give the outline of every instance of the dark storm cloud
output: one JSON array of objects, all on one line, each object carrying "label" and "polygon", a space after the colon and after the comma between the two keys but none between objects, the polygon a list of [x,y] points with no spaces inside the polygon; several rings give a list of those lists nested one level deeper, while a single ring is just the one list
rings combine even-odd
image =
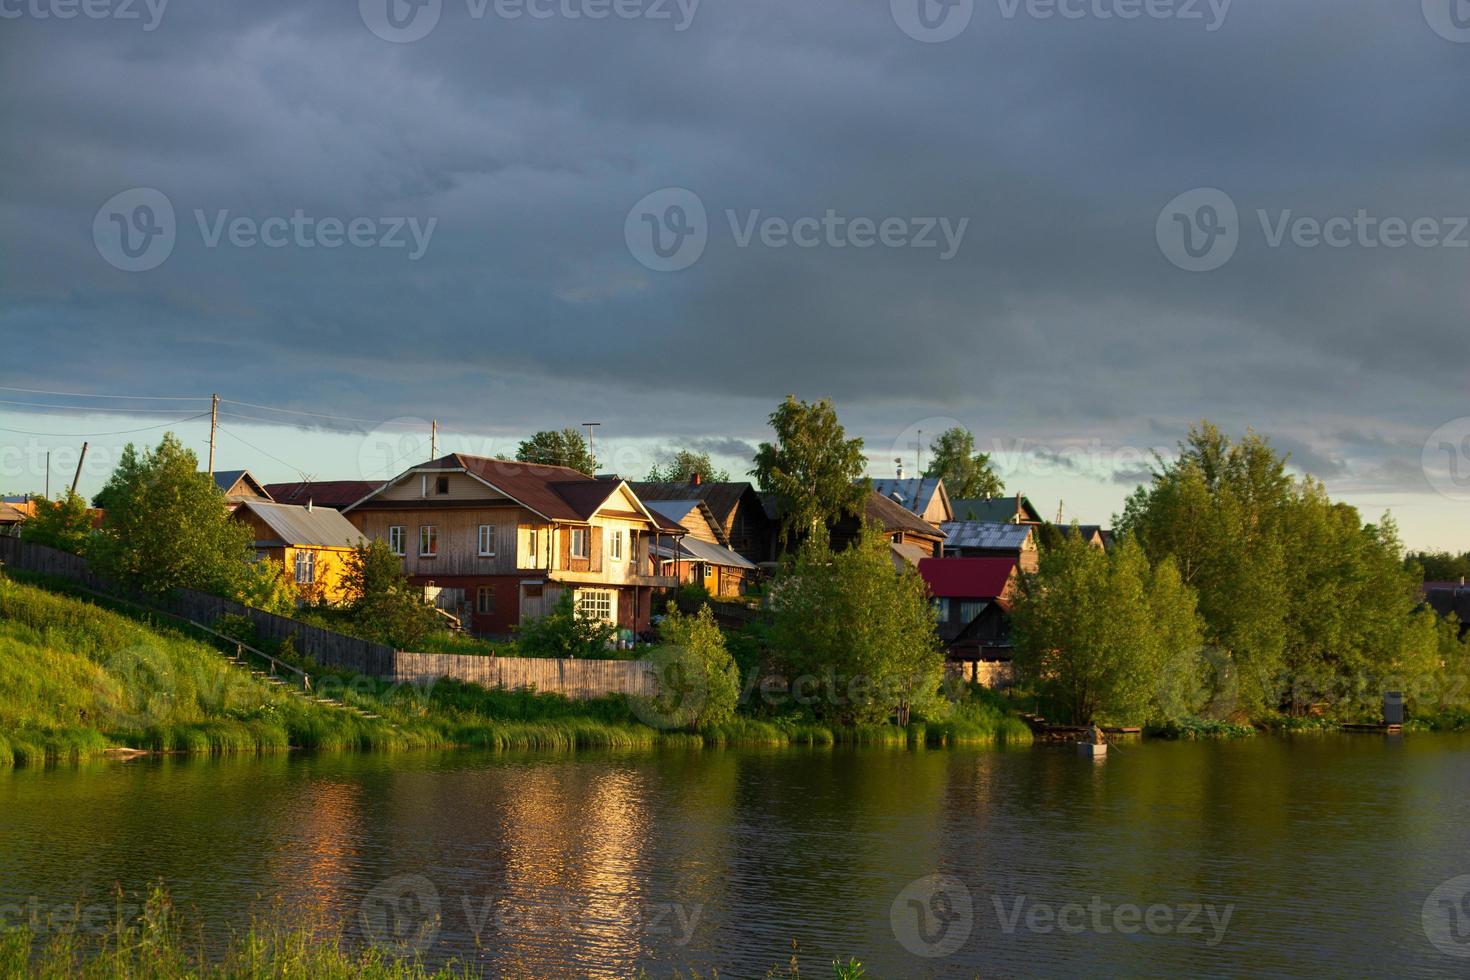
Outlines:
[{"label": "dark storm cloud", "polygon": [[[955,416],[983,434],[1158,444],[1201,416],[1276,433],[1304,467],[1335,477],[1409,457],[1436,424],[1462,413],[1465,249],[1271,247],[1256,214],[1448,216],[1470,212],[1462,105],[1470,48],[1436,36],[1414,3],[1236,0],[1218,31],[1175,20],[1036,20],[983,0],[964,35],[932,46],[905,37],[884,3],[701,2],[685,30],[657,20],[472,19],[463,0],[444,0],[440,23],[422,41],[390,45],[367,30],[355,4],[175,4],[152,31],[112,20],[5,20],[0,38],[0,191],[6,257],[0,305],[31,380],[106,390],[226,390],[251,400],[354,415],[430,415],[505,431],[599,418],[628,431],[743,458],[781,395],[832,396],[872,450],[926,415]],[[741,247],[726,218],[822,216],[830,209],[843,217],[970,219],[955,256],[913,248]],[[207,247],[194,211],[208,217],[409,218],[436,222],[422,258],[388,248]],[[1153,235],[1160,208],[1178,193],[1203,185],[1226,189],[1241,210],[1241,246],[1223,269],[1191,275],[1166,262]],[[131,186],[161,189],[178,213],[178,244],[160,268],[128,274],[103,263],[92,241],[92,220],[102,202]],[[694,190],[709,212],[709,246],[692,268],[665,274],[640,266],[624,244],[624,220],[636,200],[667,185]],[[1357,427],[1388,446],[1340,436]]]}]

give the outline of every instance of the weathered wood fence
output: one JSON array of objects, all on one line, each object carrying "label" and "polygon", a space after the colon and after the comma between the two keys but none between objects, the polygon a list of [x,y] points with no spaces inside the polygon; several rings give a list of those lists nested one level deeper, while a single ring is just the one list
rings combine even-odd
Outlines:
[{"label": "weathered wood fence", "polygon": [[231,600],[184,588],[162,598],[141,595],[137,590],[98,578],[80,556],[0,535],[0,564],[13,569],[65,578],[101,592],[144,603],[207,626],[224,615],[244,616],[254,624],[262,645],[275,645],[289,638],[297,653],[319,664],[394,682],[424,684],[444,677],[487,686],[517,689],[533,687],[542,693],[558,693],[575,700],[614,694],[654,694],[657,686],[652,666],[648,662],[491,657],[406,652],[254,609]]}]

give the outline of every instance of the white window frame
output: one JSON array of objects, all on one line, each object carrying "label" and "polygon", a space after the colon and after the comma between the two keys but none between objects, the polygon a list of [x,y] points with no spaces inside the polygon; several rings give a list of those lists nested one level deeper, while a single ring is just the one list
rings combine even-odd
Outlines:
[{"label": "white window frame", "polygon": [[498,545],[498,526],[493,524],[480,524],[477,530],[477,547],[479,557],[496,557]]},{"label": "white window frame", "polygon": [[533,527],[528,530],[528,557],[531,567],[535,567],[538,561],[540,529]]},{"label": "white window frame", "polygon": [[437,543],[437,525],[419,525],[419,558],[436,558],[438,554]]},{"label": "white window frame", "polygon": [[623,543],[624,533],[621,528],[613,528],[608,530],[608,555],[611,561],[624,561],[624,552]]},{"label": "white window frame", "polygon": [[576,609],[579,615],[588,614],[604,622],[615,622],[613,614],[615,607],[614,591],[607,589],[580,589],[575,592],[574,600]]},{"label": "white window frame", "polygon": [[[584,560],[590,558],[590,536],[587,528],[573,527],[570,529],[569,548],[569,556],[575,559]],[[581,551],[577,547],[579,539],[581,543]]]},{"label": "white window frame", "polygon": [[[296,550],[294,558],[294,573],[296,584],[315,584],[316,557],[315,552],[308,550]],[[303,566],[306,571],[303,577]]]},{"label": "white window frame", "polygon": [[393,525],[388,528],[388,543],[393,554],[403,558],[406,554],[406,525]]}]

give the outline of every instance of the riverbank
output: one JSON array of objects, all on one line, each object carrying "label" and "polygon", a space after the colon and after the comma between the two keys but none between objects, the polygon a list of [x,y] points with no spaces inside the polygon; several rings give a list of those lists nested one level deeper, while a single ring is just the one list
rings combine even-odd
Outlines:
[{"label": "riverbank", "polygon": [[476,748],[502,750],[553,750],[641,748],[665,744],[699,747],[750,745],[968,745],[1030,742],[1025,724],[992,705],[966,702],[954,706],[946,719],[913,722],[906,729],[890,725],[841,727],[793,717],[773,720],[744,717],[696,732],[666,732],[644,724],[628,698],[615,696],[583,701],[521,691],[492,690],[447,679],[424,687],[383,684],[366,678],[313,672],[316,684],[310,695],[251,673],[202,640],[148,621],[146,614],[120,606],[114,609],[38,584],[0,575],[0,767],[71,762],[121,752],[199,754],[279,752],[293,749],[387,751],[427,748]]}]

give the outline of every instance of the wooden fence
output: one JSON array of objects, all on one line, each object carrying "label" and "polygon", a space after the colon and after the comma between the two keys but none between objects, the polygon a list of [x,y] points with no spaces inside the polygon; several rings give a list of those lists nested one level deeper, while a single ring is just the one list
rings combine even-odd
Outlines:
[{"label": "wooden fence", "polygon": [[273,647],[288,637],[299,655],[323,665],[394,682],[425,684],[444,677],[492,687],[515,689],[533,687],[544,693],[558,693],[576,700],[615,694],[651,695],[657,688],[652,666],[648,662],[497,657],[406,652],[261,611],[224,598],[184,588],[162,598],[148,596],[96,577],[82,557],[10,537],[0,537],[0,563],[9,568],[69,579],[95,590],[149,605],[208,626],[224,615],[242,616],[254,623],[261,646]]}]

